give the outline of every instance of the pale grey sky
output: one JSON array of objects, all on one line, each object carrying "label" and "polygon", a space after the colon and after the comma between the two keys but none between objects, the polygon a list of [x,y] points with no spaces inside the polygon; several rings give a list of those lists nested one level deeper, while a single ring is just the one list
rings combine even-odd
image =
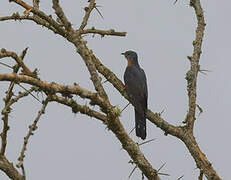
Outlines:
[{"label": "pale grey sky", "polygon": [[[160,112],[164,109],[163,117],[169,122],[179,126],[184,119],[187,112],[187,96],[185,74],[189,68],[189,63],[186,57],[192,54],[192,42],[194,38],[196,21],[193,10],[189,5],[189,1],[178,0],[177,4],[173,5],[173,1],[156,0],[149,1],[119,0],[115,1],[97,0],[97,4],[102,6],[100,10],[104,17],[104,20],[94,10],[87,26],[105,29],[113,29],[127,32],[127,37],[86,37],[89,46],[105,65],[111,69],[119,78],[123,79],[123,75],[126,65],[126,61],[120,54],[126,50],[135,50],[138,54],[140,63],[147,75],[149,91],[148,106],[154,112]],[[99,179],[126,180],[134,165],[128,164],[130,158],[125,151],[120,150],[121,145],[111,132],[107,130],[103,124],[98,121],[79,114],[75,115],[71,113],[71,109],[56,103],[51,103],[38,123],[39,128],[29,142],[25,160],[25,166],[28,179],[32,180],[47,179]],[[231,133],[229,129],[231,125],[229,112],[231,87],[230,78],[230,37],[231,27],[229,19],[231,2],[227,0],[220,2],[216,0],[202,1],[207,24],[200,63],[202,69],[212,70],[208,75],[199,74],[197,103],[202,107],[204,112],[197,118],[195,129],[195,135],[201,149],[205,153],[217,172],[224,180],[229,179],[231,146],[229,139]],[[25,62],[31,69],[38,68],[41,79],[51,82],[70,84],[76,82],[83,87],[93,89],[85,65],[73,46],[61,37],[31,22],[26,21],[18,22],[0,22],[0,47],[20,53],[25,47],[29,47]],[[170,178],[163,175],[162,180],[173,180],[183,175],[185,180],[195,180],[199,174],[194,161],[185,147],[179,140],[171,136],[164,136],[163,132],[153,124],[148,123],[147,139],[156,138],[155,141],[141,148],[156,170],[166,161],[166,165],[161,172],[171,174]],[[15,164],[22,146],[23,138],[26,134],[28,127],[34,119],[41,105],[30,96],[16,104],[11,115],[9,136],[7,150],[7,156]],[[84,1],[61,1],[64,11],[75,27],[78,27],[84,13],[83,8],[89,4]],[[128,102],[107,82],[105,87],[113,104],[123,108]],[[121,120],[128,132],[134,127],[134,109],[130,106],[122,113]],[[17,11],[22,15],[23,9],[5,0],[0,4],[0,16],[5,16]],[[54,14],[51,1],[41,0],[41,9],[49,14]],[[2,99],[8,83],[0,81],[0,99]],[[140,171],[136,170],[131,179],[141,179]],[[0,73],[7,73],[11,71],[0,65]],[[9,179],[0,171],[0,179],[5,180]],[[4,103],[0,100],[0,110]],[[13,61],[8,59],[4,61],[9,63]],[[131,138],[137,139],[133,133]]]}]

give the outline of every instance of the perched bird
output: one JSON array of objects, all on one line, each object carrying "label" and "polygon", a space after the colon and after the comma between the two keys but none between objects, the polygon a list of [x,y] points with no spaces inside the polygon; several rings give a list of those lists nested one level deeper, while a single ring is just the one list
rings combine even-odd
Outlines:
[{"label": "perched bird", "polygon": [[132,104],[134,105],[135,115],[135,122],[136,136],[140,137],[144,140],[146,137],[146,120],[147,100],[148,96],[147,83],[146,76],[144,70],[139,66],[137,53],[133,51],[127,51],[121,55],[124,55],[127,60],[127,67],[124,74],[124,79],[126,91]]}]

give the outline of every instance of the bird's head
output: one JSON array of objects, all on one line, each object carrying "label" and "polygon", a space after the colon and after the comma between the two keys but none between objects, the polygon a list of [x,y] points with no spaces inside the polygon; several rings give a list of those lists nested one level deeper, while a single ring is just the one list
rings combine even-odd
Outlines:
[{"label": "bird's head", "polygon": [[127,51],[123,53],[120,54],[124,55],[128,62],[128,66],[134,65],[138,65],[138,57],[136,52],[130,50],[128,51]]}]

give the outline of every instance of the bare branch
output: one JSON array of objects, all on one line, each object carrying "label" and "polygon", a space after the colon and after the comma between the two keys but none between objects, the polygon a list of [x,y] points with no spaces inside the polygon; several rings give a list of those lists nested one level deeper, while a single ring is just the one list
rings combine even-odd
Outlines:
[{"label": "bare branch", "polygon": [[0,54],[0,59],[3,58],[8,57],[12,57],[17,63],[21,68],[22,66],[23,72],[24,73],[29,76],[32,76],[33,77],[37,75],[35,73],[30,71],[28,67],[23,63],[22,58],[17,55],[16,53],[8,51],[4,49],[1,49]]},{"label": "bare branch", "polygon": [[26,148],[28,143],[28,141],[31,135],[33,135],[33,130],[34,132],[37,128],[37,124],[41,116],[41,115],[45,113],[45,110],[47,106],[49,101],[49,97],[47,97],[47,98],[43,103],[43,105],[40,111],[39,111],[37,116],[34,121],[32,125],[29,126],[29,130],[27,134],[24,138],[24,142],[20,155],[19,159],[18,157],[19,163],[18,162],[17,167],[23,167],[23,162],[25,155]]},{"label": "bare branch", "polygon": [[194,48],[192,57],[189,58],[191,66],[190,70],[187,72],[186,79],[188,84],[187,88],[189,100],[189,108],[188,112],[186,116],[186,121],[187,125],[192,132],[193,130],[195,119],[196,101],[197,91],[196,93],[197,85],[197,80],[198,72],[200,69],[199,63],[200,57],[202,50],[201,51],[203,39],[204,35],[205,25],[203,10],[200,3],[200,0],[190,0],[190,5],[194,8],[198,23],[197,25],[196,32],[196,37],[194,41],[193,42],[193,46]]},{"label": "bare branch", "polygon": [[[12,101],[11,99],[13,95],[14,82],[11,82],[9,87],[5,99],[4,97],[5,105],[5,106],[2,111],[3,119],[2,117],[3,123],[3,129],[1,133],[2,144],[1,146],[0,155],[4,155],[6,149],[7,141],[7,132],[9,129],[8,122],[8,118],[10,111],[11,113],[11,109],[10,107],[12,103]],[[22,65],[23,61],[24,56],[25,57],[27,51],[27,47],[22,53],[20,57],[18,57],[14,52],[13,54],[14,58],[19,59],[17,60],[21,62]],[[4,49],[2,49],[0,53],[0,59],[2,58],[1,55],[7,55],[7,51]],[[18,64],[13,68],[13,72],[16,73],[18,72],[20,65]]]},{"label": "bare branch", "polygon": [[67,86],[54,83],[48,83],[35,78],[24,75],[20,75],[13,73],[11,74],[0,74],[0,81],[13,81],[19,83],[21,82],[29,84],[35,86],[39,87],[39,89],[49,93],[50,94],[60,93],[67,96],[74,94],[79,96],[82,98],[86,98],[91,100],[91,104],[93,105],[96,104],[100,106],[103,106],[105,102],[105,100],[97,94],[90,91],[86,89],[80,87],[79,85],[75,84],[71,86]]},{"label": "bare branch", "polygon": [[[56,97],[54,93],[69,94],[76,94],[84,98],[89,98],[94,103],[100,106],[103,112],[107,114],[107,118],[105,121],[109,129],[111,129],[120,141],[123,147],[129,154],[133,160],[145,175],[149,179],[158,179],[158,173],[149,163],[139,149],[138,145],[131,140],[118,119],[118,115],[110,103],[102,85],[98,72],[102,74],[124,97],[128,99],[123,83],[116,77],[116,75],[103,65],[94,55],[92,51],[88,49],[85,42],[80,35],[90,33],[103,35],[124,35],[119,32],[114,32],[92,29],[83,30],[86,26],[92,10],[96,7],[95,0],[89,0],[90,4],[85,9],[85,15],[79,29],[75,32],[72,31],[67,33],[67,29],[71,26],[58,3],[58,0],[53,0],[53,7],[55,10],[57,15],[66,29],[52,18],[41,11],[33,5],[33,7],[20,0],[11,0],[26,9],[25,19],[31,18],[29,15],[30,12],[38,16],[39,19],[30,19],[41,25],[43,24],[54,32],[58,33],[74,44],[77,49],[77,51],[83,59],[91,75],[91,79],[98,94],[83,89],[76,85],[72,86],[66,86],[44,82],[29,76],[12,74],[0,74],[0,81],[7,81],[24,82],[38,87],[45,92],[52,93],[56,100],[73,108],[70,103],[73,101],[67,102],[61,97]],[[206,157],[201,151],[193,135],[193,130],[195,119],[196,97],[196,92],[197,76],[200,69],[199,65],[199,61],[201,53],[201,48],[204,32],[205,25],[203,11],[200,4],[200,0],[190,0],[190,5],[194,8],[198,22],[198,25],[196,31],[196,38],[193,43],[194,49],[192,57],[189,57],[191,67],[187,74],[186,78],[188,83],[189,111],[186,117],[186,126],[173,126],[159,116],[161,114],[151,112],[149,109],[147,112],[147,118],[166,133],[165,135],[170,134],[177,137],[183,141],[194,159],[198,167],[205,175],[209,179],[219,180],[221,179],[216,173],[211,164]],[[22,16],[17,17],[6,17],[0,18],[0,20],[20,19]],[[104,117],[88,109],[96,118],[104,118]],[[79,106],[74,110],[83,112],[85,107]]]},{"label": "bare branch", "polygon": [[[29,94],[40,103],[42,103],[39,99],[30,92],[30,90],[28,90],[24,87],[22,85],[18,84],[18,86],[20,86],[23,90],[24,88],[25,92],[27,92]],[[35,90],[37,88],[33,87],[31,89]]]},{"label": "bare branch", "polygon": [[89,0],[90,2],[89,6],[84,8],[85,12],[85,16],[84,16],[83,20],[79,29],[82,30],[84,29],[87,24],[87,22],[92,11],[95,7],[96,5],[95,0]]},{"label": "bare branch", "polygon": [[46,27],[51,30],[55,33],[59,34],[63,36],[65,34],[58,32],[60,31],[58,31],[50,24],[45,20],[40,18],[41,17],[35,16],[24,16],[26,15],[20,16],[19,13],[14,13],[14,14],[10,16],[0,17],[0,21],[15,20],[15,21],[17,20],[21,21],[22,20],[27,20],[32,21],[42,26]]},{"label": "bare branch", "polygon": [[13,163],[10,163],[5,156],[0,156],[0,168],[10,179],[17,180],[25,180],[24,178],[17,170],[13,165]]},{"label": "bare branch", "polygon": [[71,24],[65,15],[62,9],[59,4],[59,0],[52,0],[53,5],[52,7],[55,11],[56,15],[59,17],[67,31],[71,30],[72,29]]},{"label": "bare branch", "polygon": [[10,0],[10,2],[14,2],[21,6],[21,7],[25,8],[28,13],[25,14],[25,16],[29,16],[30,11],[31,12],[38,16],[39,17],[44,20],[48,23],[48,25],[52,26],[56,31],[56,32],[64,37],[66,37],[66,30],[61,27],[63,26],[59,26],[61,25],[55,21],[52,17],[47,15],[43,12],[36,8],[34,8],[28,4],[21,0]]},{"label": "bare branch", "polygon": [[83,105],[79,105],[77,102],[70,98],[69,99],[57,96],[58,95],[51,95],[50,97],[50,101],[55,101],[68,106],[72,108],[72,112],[75,113],[81,112],[80,113],[88,115],[89,117],[93,117],[97,119],[102,121],[104,123],[108,122],[107,121],[107,116],[106,116],[103,114],[93,110],[88,107],[89,106]]},{"label": "bare branch", "polygon": [[83,30],[79,33],[82,34],[98,34],[102,36],[102,37],[106,35],[115,36],[126,36],[126,32],[117,32],[114,30],[113,29],[109,30],[100,30],[96,29],[93,27],[90,29]]},{"label": "bare branch", "polygon": [[15,103],[20,99],[27,96],[35,90],[35,87],[32,87],[32,88],[22,93],[20,93],[15,97],[10,99],[12,100],[8,101],[7,105],[6,105],[2,111],[2,114],[4,114],[8,111],[6,110],[9,109],[11,105]]}]

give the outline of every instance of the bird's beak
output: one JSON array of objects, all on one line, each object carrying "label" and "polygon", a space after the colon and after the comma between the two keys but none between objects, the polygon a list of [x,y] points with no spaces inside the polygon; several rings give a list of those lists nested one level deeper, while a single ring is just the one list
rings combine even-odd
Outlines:
[{"label": "bird's beak", "polygon": [[125,53],[121,53],[121,55],[125,55]]}]

